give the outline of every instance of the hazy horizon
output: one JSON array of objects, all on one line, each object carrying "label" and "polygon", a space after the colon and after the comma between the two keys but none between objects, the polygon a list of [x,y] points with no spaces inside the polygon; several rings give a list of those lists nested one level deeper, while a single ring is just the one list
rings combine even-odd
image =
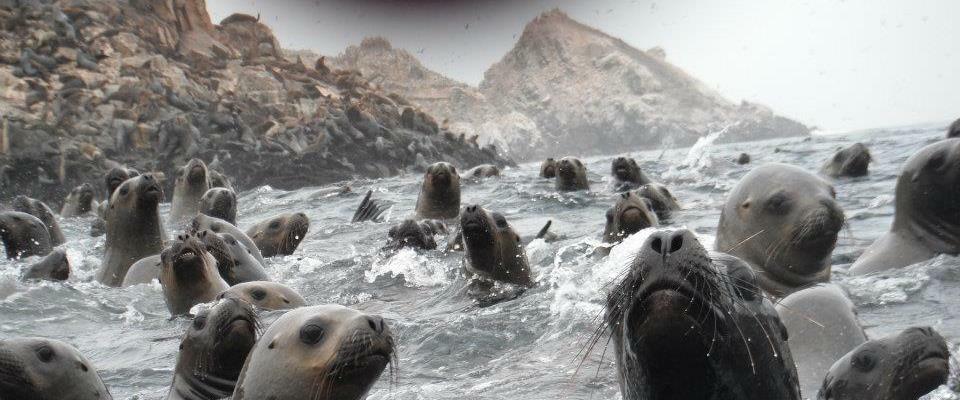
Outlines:
[{"label": "hazy horizon", "polygon": [[526,24],[540,13],[558,7],[573,18],[643,50],[659,45],[666,50],[668,60],[733,101],[747,100],[770,106],[776,113],[828,131],[865,129],[953,121],[960,113],[951,105],[960,103],[960,92],[948,90],[960,84],[960,56],[947,39],[960,36],[960,28],[949,18],[960,10],[960,4],[942,0],[910,5],[893,1],[839,0],[812,0],[802,4],[789,2],[696,2],[689,0],[666,2],[619,0],[584,2],[568,0],[506,1],[377,1],[373,0],[289,1],[284,2],[209,0],[207,6],[215,23],[236,11],[261,16],[261,21],[272,28],[284,48],[305,49],[332,56],[370,36],[382,36],[417,57],[425,67],[474,86],[482,80],[484,71],[512,48]]}]

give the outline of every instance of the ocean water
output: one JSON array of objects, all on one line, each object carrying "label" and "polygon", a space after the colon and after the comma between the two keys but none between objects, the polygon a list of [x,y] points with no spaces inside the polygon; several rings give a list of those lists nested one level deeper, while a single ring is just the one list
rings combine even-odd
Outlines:
[{"label": "ocean water", "polygon": [[[526,249],[538,284],[516,299],[480,309],[466,294],[460,253],[401,251],[393,255],[380,252],[390,226],[413,213],[421,177],[418,173],[388,179],[352,181],[353,194],[330,195],[320,186],[285,192],[262,186],[239,194],[239,223],[240,229],[281,212],[305,212],[312,222],[309,233],[293,255],[268,259],[267,270],[273,279],[298,289],[311,304],[337,303],[386,317],[396,339],[399,363],[393,380],[385,373],[371,391],[369,399],[616,399],[619,395],[612,354],[604,352],[605,339],[589,352],[585,346],[602,317],[604,297],[642,236],[634,238],[606,258],[593,257],[592,249],[600,243],[605,211],[615,201],[609,182],[610,156],[586,158],[592,190],[588,192],[556,193],[552,181],[538,179],[539,162],[505,170],[502,178],[462,186],[462,201],[503,213],[521,236],[532,237],[547,220],[554,220],[552,231],[564,237],[555,243],[531,242]],[[870,337],[884,336],[918,324],[932,326],[947,338],[954,352],[960,342],[960,259],[946,256],[878,276],[848,277],[846,269],[872,241],[888,229],[893,213],[893,190],[900,165],[918,149],[943,137],[942,128],[870,132],[720,145],[707,141],[686,149],[629,153],[652,178],[669,186],[684,208],[672,217],[672,227],[689,227],[709,246],[714,240],[719,213],[727,191],[752,167],[769,161],[800,165],[813,172],[839,147],[858,141],[868,144],[875,159],[868,177],[835,181],[839,201],[847,214],[849,227],[842,233],[833,256],[834,280],[849,290]],[[96,366],[116,399],[163,399],[171,382],[180,336],[190,324],[185,318],[170,319],[158,283],[119,289],[105,287],[92,280],[103,253],[104,238],[89,238],[90,217],[60,220],[69,242],[64,245],[75,272],[66,283],[18,283],[18,270],[36,260],[0,261],[0,337],[41,336],[64,340],[79,348]],[[393,203],[387,223],[349,223],[353,211],[368,188],[374,190],[376,198]],[[959,395],[944,385],[927,398],[958,399]],[[741,152],[750,153],[754,162],[742,167],[729,161]],[[952,379],[956,388],[956,363]]]}]

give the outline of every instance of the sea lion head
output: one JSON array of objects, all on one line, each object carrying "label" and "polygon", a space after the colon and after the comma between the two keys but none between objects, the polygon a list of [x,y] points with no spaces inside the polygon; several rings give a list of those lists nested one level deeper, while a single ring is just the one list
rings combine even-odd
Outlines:
[{"label": "sea lion head", "polygon": [[91,211],[93,208],[93,203],[95,195],[93,186],[89,183],[84,183],[73,188],[68,195],[68,199],[75,199],[77,203],[77,212],[81,214]]},{"label": "sea lion head", "polygon": [[270,257],[276,255],[290,255],[296,249],[307,233],[310,225],[308,217],[303,213],[289,213],[276,216],[266,221],[261,222],[249,230],[247,234],[254,241],[264,257]]},{"label": "sea lion head", "polygon": [[212,187],[204,193],[200,200],[199,208],[199,212],[211,216],[222,219],[235,225],[236,221],[237,205],[236,195],[232,190],[221,187]]},{"label": "sea lion head", "polygon": [[868,172],[868,166],[872,159],[868,148],[863,144],[859,142],[836,152],[832,158],[822,167],[822,172],[829,176],[834,177],[845,176],[854,177],[865,176]]},{"label": "sea lion head", "polygon": [[52,248],[51,238],[46,226],[40,219],[27,213],[16,211],[0,212],[0,239],[3,243],[8,258],[13,259],[38,255],[44,255],[50,252]]},{"label": "sea lion head", "polygon": [[586,173],[586,169],[584,165],[578,158],[572,157],[564,157],[557,162],[556,173],[556,186],[557,190],[565,191],[584,190],[589,189]]},{"label": "sea lion head", "polygon": [[112,399],[111,395],[103,383],[93,365],[73,347],[61,341],[42,338],[17,338],[0,340],[0,391],[6,399],[50,399],[73,398]]},{"label": "sea lion head", "polygon": [[110,199],[118,187],[125,181],[129,179],[140,175],[136,169],[117,167],[112,169],[105,175],[104,180],[105,186],[107,190],[107,199]]},{"label": "sea lion head", "polygon": [[947,382],[949,371],[949,352],[944,338],[929,327],[908,328],[899,334],[865,342],[834,363],[827,374],[817,398],[821,400],[845,399],[856,400],[898,400],[917,399]]},{"label": "sea lion head", "polygon": [[767,164],[756,168],[743,177],[730,193],[722,210],[718,228],[717,249],[742,258],[759,272],[764,289],[776,295],[784,295],[796,288],[830,279],[830,257],[846,218],[835,199],[836,193],[828,182],[796,166],[781,164]]},{"label": "sea lion head", "polygon": [[607,211],[606,216],[606,226],[604,234],[604,241],[608,243],[618,243],[625,237],[633,234],[643,229],[659,225],[658,216],[650,209],[649,201],[636,195],[634,192],[624,192],[618,196],[616,204]]},{"label": "sea lion head", "polygon": [[502,214],[489,212],[479,205],[472,205],[464,208],[461,214],[460,219],[462,238],[467,261],[466,266],[467,271],[488,279],[528,286],[532,285],[528,261],[519,236],[513,229]]},{"label": "sea lion head", "polygon": [[618,157],[612,161],[611,170],[613,177],[620,181],[627,182],[638,182],[640,179],[640,169],[638,163],[633,158],[625,157]]},{"label": "sea lion head", "polygon": [[434,231],[431,225],[424,223],[420,223],[411,219],[407,219],[400,224],[391,228],[388,233],[390,240],[386,247],[392,249],[397,249],[405,247],[420,248],[418,249],[431,250],[436,249],[437,244],[434,238]]},{"label": "sea lion head", "polygon": [[151,174],[144,174],[126,180],[117,187],[111,198],[109,203],[111,209],[123,207],[130,209],[155,209],[163,199],[163,191],[161,186],[155,177]]},{"label": "sea lion head", "polygon": [[623,278],[607,297],[605,324],[611,330],[622,396],[626,399],[650,398],[656,399],[731,398],[799,399],[797,374],[786,341],[786,332],[771,304],[759,290],[756,277],[751,268],[737,258],[721,253],[709,253],[691,232],[685,230],[661,231],[651,234],[637,251]]},{"label": "sea lion head", "polygon": [[185,185],[193,187],[205,185],[209,187],[208,171],[205,163],[201,160],[196,158],[191,158],[185,166],[179,169],[176,179],[175,178],[176,185]]},{"label": "sea lion head", "polygon": [[286,313],[267,329],[250,354],[233,398],[237,400],[264,399],[274,396],[278,398],[297,398],[325,400],[358,400],[363,398],[388,365],[396,360],[393,337],[383,318],[337,305],[321,305],[299,308]]},{"label": "sea lion head", "polygon": [[452,164],[444,162],[437,162],[428,167],[424,177],[424,187],[429,186],[432,190],[443,191],[448,190],[455,187],[459,189],[460,178],[456,168]]},{"label": "sea lion head", "polygon": [[253,305],[262,310],[271,310],[294,309],[306,305],[306,300],[296,291],[289,287],[279,283],[267,281],[251,281],[241,283],[233,286],[229,289],[220,294],[219,298],[233,298],[240,299]]},{"label": "sea lion head", "polygon": [[678,201],[667,187],[658,183],[647,183],[642,186],[636,191],[637,195],[649,201],[652,210],[662,219],[668,219],[673,211],[680,210],[681,208]]},{"label": "sea lion head", "polygon": [[554,178],[556,175],[556,167],[557,163],[554,158],[548,158],[542,162],[540,169],[540,177],[545,178]]},{"label": "sea lion head", "polygon": [[956,201],[960,195],[960,139],[947,139],[924,147],[907,160],[897,181],[895,193],[895,211],[892,229],[904,231],[916,237],[923,238],[925,244],[942,253],[957,253],[960,248],[960,202]]}]

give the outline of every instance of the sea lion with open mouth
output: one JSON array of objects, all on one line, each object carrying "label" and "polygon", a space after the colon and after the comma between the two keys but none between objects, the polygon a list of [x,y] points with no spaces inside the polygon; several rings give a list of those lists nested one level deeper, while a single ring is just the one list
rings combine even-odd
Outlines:
[{"label": "sea lion with open mouth", "polygon": [[653,182],[640,168],[637,162],[633,158],[625,157],[618,157],[611,162],[611,171],[614,181],[613,183],[615,191],[619,192],[636,189],[641,186]]},{"label": "sea lion with open mouth", "polygon": [[228,289],[229,285],[220,276],[214,257],[206,251],[202,242],[195,235],[180,235],[174,242],[161,253],[161,267],[159,279],[161,284],[168,309],[173,316],[187,314],[194,305],[213,301],[222,292]]},{"label": "sea lion with open mouth", "polygon": [[578,159],[574,157],[564,157],[557,162],[556,170],[555,187],[557,191],[570,191],[589,190],[589,183],[586,174],[587,170],[583,163]]}]

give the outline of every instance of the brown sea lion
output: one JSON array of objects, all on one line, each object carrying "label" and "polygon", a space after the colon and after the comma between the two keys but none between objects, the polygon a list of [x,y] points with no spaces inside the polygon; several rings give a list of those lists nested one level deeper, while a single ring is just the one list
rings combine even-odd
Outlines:
[{"label": "brown sea lion", "polygon": [[291,255],[304,238],[309,228],[309,220],[304,213],[287,213],[272,217],[256,224],[247,230],[246,234],[253,240],[263,257],[270,257],[278,255]]},{"label": "brown sea lion", "polygon": [[638,196],[632,192],[624,192],[618,196],[617,201],[614,206],[609,209],[606,214],[606,223],[603,235],[603,243],[618,244],[626,237],[646,228],[658,226],[659,222],[657,215],[651,210],[648,201]]},{"label": "brown sea lion", "polygon": [[71,269],[65,249],[58,249],[53,251],[40,261],[30,266],[25,272],[22,278],[25,280],[39,280],[64,281],[68,279],[70,274]]},{"label": "brown sea lion", "polygon": [[71,345],[57,340],[33,337],[34,338],[13,338],[0,340],[0,397],[4,400],[34,400],[57,399],[86,400],[111,400],[112,396],[104,384],[93,364]]},{"label": "brown sea lion", "polygon": [[96,276],[98,281],[109,286],[120,286],[123,281],[130,266],[142,258],[160,253],[165,235],[159,215],[158,206],[163,197],[162,188],[151,174],[145,174],[125,181],[117,188],[109,202],[105,220],[107,224],[106,231],[105,253],[101,267]]},{"label": "brown sea lion", "polygon": [[466,261],[465,266],[467,272],[489,280],[499,281],[529,287],[533,285],[530,268],[527,257],[519,236],[500,214],[487,212],[484,208],[478,205],[472,205],[465,208],[461,214],[460,222]]},{"label": "brown sea lion", "polygon": [[212,187],[201,197],[198,211],[203,214],[222,219],[232,224],[236,225],[237,203],[236,193],[229,189],[221,187]]},{"label": "brown sea lion", "polygon": [[616,191],[620,192],[635,189],[641,186],[653,182],[640,168],[637,162],[633,158],[625,157],[618,157],[611,162],[611,172],[614,180],[613,184]]},{"label": "brown sea lion", "polygon": [[0,212],[0,236],[5,248],[7,259],[17,259],[37,255],[44,256],[52,251],[51,239],[46,226],[41,220],[34,216],[26,213],[15,211]]},{"label": "brown sea lion", "polygon": [[228,284],[223,280],[217,269],[216,261],[212,255],[206,251],[204,245],[195,235],[180,235],[161,254],[161,270],[159,278],[168,309],[173,316],[187,314],[194,305],[215,300],[218,295],[229,288]]},{"label": "brown sea lion", "polygon": [[649,183],[642,186],[636,191],[637,195],[649,201],[651,210],[653,210],[661,220],[668,220],[673,212],[681,209],[677,200],[666,186],[658,183]]},{"label": "brown sea lion", "polygon": [[60,227],[55,213],[44,202],[22,195],[17,195],[12,202],[12,208],[16,211],[23,212],[34,216],[41,220],[47,228],[50,237],[51,245],[55,247],[65,242],[65,237]]},{"label": "brown sea lion", "polygon": [[586,174],[587,171],[585,166],[579,159],[572,157],[565,157],[557,161],[555,186],[557,191],[568,191],[589,190],[589,183]]},{"label": "brown sea lion", "polygon": [[548,158],[541,163],[540,171],[539,176],[542,178],[546,178],[550,179],[556,177],[556,167],[557,163],[554,158]]},{"label": "brown sea lion", "polygon": [[842,149],[835,153],[821,168],[820,173],[833,178],[844,177],[856,177],[868,175],[868,166],[872,159],[868,148],[863,144],[859,142]]},{"label": "brown sea lion", "polygon": [[201,160],[195,158],[190,160],[185,166],[178,169],[175,180],[170,213],[171,222],[183,221],[193,217],[199,212],[200,199],[210,188],[209,174],[205,163]]},{"label": "brown sea lion", "polygon": [[262,310],[272,310],[293,309],[306,306],[306,300],[295,290],[285,285],[279,283],[266,281],[250,281],[235,285],[230,288],[219,295],[220,298],[234,298],[243,300],[253,305]]},{"label": "brown sea lion", "polygon": [[427,168],[416,205],[417,218],[442,219],[448,219],[457,217],[460,206],[460,177],[453,165],[443,162],[439,162],[431,165]]},{"label": "brown sea lion", "polygon": [[425,250],[433,250],[437,248],[437,244],[434,237],[434,228],[425,222],[418,222],[412,219],[406,219],[398,225],[391,228],[388,233],[389,240],[384,249],[389,250],[398,250],[405,247],[415,248]]}]

